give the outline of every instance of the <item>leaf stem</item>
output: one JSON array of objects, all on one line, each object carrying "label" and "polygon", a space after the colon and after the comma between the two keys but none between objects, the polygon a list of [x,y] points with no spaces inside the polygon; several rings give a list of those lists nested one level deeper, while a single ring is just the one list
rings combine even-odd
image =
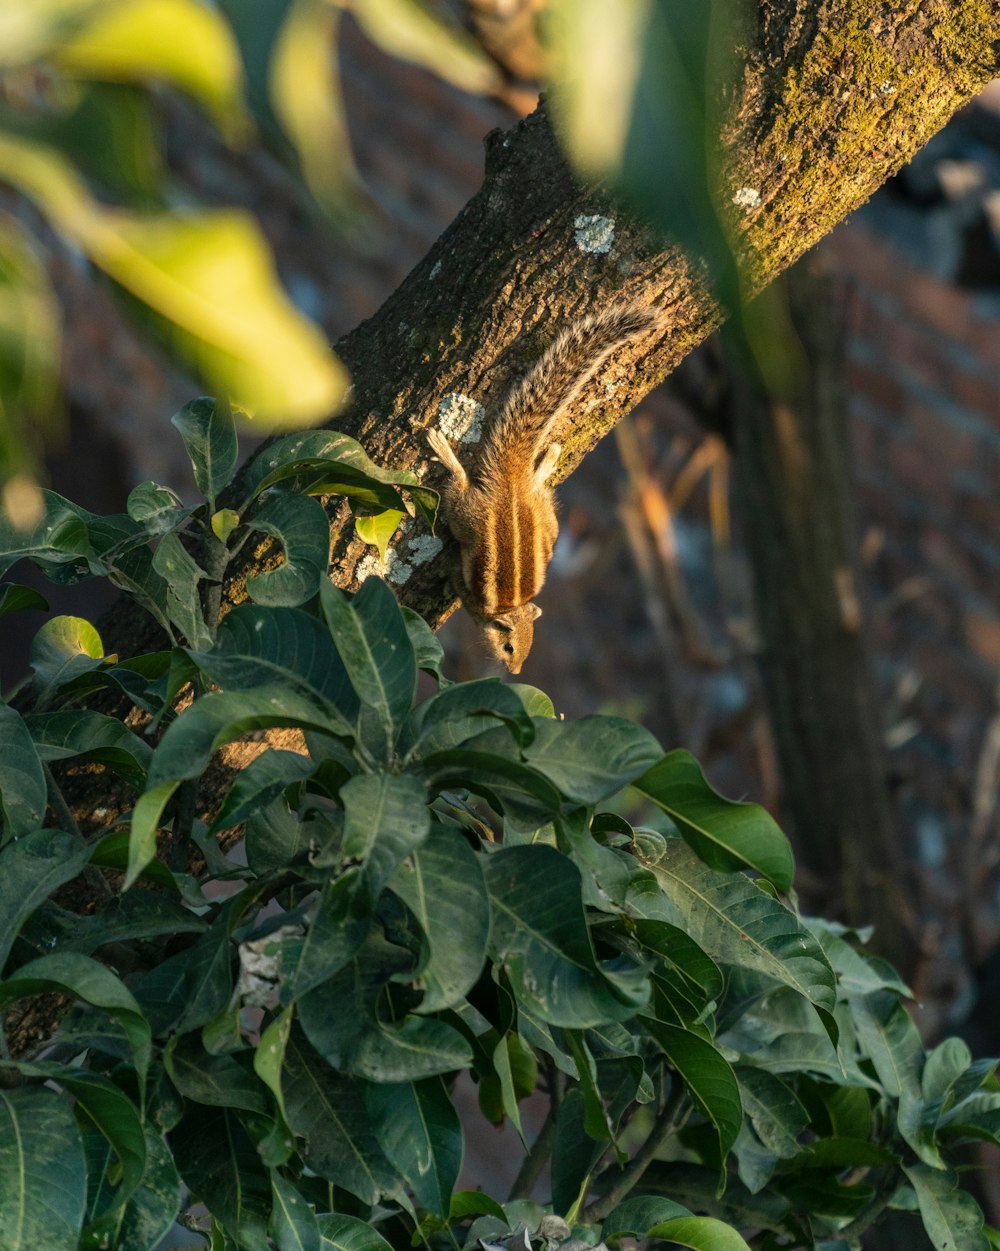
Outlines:
[{"label": "leaf stem", "polygon": [[679,1079],[675,1079],[670,1093],[648,1136],[634,1156],[622,1170],[617,1181],[601,1196],[589,1205],[583,1212],[583,1219],[589,1222],[602,1220],[623,1201],[638,1182],[665,1142],[676,1132],[687,1113],[685,1106],[687,1092]]}]

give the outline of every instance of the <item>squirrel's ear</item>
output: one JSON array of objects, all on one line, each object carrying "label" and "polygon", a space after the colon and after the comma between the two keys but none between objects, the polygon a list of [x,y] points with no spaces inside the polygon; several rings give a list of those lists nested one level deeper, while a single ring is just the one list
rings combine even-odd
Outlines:
[{"label": "squirrel's ear", "polygon": [[533,619],[536,619],[542,615],[542,609],[535,604],[533,602],[530,606],[531,610],[531,615]]}]

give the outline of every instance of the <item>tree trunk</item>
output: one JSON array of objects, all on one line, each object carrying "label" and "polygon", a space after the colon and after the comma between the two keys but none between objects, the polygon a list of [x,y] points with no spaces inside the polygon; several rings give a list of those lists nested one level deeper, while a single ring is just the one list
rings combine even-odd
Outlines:
[{"label": "tree trunk", "polygon": [[880,709],[870,669],[858,561],[843,389],[843,333],[829,277],[811,257],[785,274],[768,295],[777,317],[778,301],[787,299],[785,335],[799,367],[788,370],[788,385],[778,392],[764,386],[754,362],[746,359],[743,343],[726,329],[732,389],[737,492],[747,525],[747,544],[754,576],[760,664],[798,858],[807,870],[804,893],[811,904],[860,926],[876,921],[874,945],[905,973],[911,972],[915,952],[898,836],[887,786]]}]

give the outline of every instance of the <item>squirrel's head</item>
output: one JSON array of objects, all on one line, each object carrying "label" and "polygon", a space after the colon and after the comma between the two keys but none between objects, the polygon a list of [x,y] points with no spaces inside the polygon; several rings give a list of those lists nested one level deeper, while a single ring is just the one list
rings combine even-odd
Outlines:
[{"label": "squirrel's head", "polygon": [[482,626],[484,635],[494,656],[513,674],[518,674],[531,649],[533,638],[534,621],[541,615],[541,609],[529,602],[492,617],[483,619]]}]

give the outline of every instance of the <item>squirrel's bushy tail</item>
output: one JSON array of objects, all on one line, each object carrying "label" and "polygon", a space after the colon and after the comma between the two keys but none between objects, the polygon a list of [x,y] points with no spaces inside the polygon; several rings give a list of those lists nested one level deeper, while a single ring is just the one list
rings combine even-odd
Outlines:
[{"label": "squirrel's bushy tail", "polygon": [[526,452],[535,450],[549,428],[573,406],[582,391],[614,349],[649,329],[656,319],[653,310],[633,305],[618,305],[598,314],[586,316],[563,329],[538,361],[508,393],[489,434],[489,452],[500,457],[517,449]]}]

